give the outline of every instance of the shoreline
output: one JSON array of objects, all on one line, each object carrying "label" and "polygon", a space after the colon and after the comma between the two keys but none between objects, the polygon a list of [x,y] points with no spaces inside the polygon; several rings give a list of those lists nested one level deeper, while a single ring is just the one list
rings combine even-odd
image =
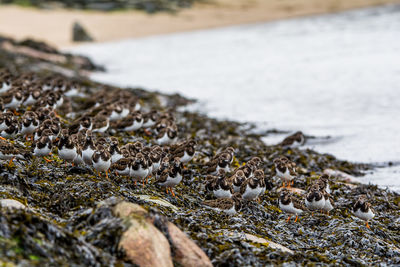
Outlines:
[{"label": "shoreline", "polygon": [[379,5],[400,3],[400,0],[362,0],[344,1],[330,0],[322,2],[315,0],[303,0],[294,2],[273,0],[267,1],[256,0],[252,1],[238,0],[233,4],[227,0],[217,0],[211,3],[195,4],[192,8],[184,9],[176,14],[166,13],[159,13],[150,15],[140,11],[133,10],[106,12],[86,10],[71,10],[67,9],[45,10],[17,6],[13,5],[0,7],[0,34],[19,40],[27,38],[43,41],[59,48],[67,48],[85,43],[73,43],[70,39],[72,35],[72,26],[75,21],[79,22],[97,42],[107,42],[130,38],[137,38],[156,35],[190,31],[270,21],[321,14],[325,14]]}]

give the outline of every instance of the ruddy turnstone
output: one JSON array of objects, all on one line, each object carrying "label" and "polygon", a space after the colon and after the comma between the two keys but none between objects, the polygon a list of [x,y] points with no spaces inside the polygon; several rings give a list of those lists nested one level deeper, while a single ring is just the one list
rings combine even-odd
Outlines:
[{"label": "ruddy turnstone", "polygon": [[33,154],[34,156],[43,157],[47,162],[51,162],[51,160],[47,159],[46,156],[50,155],[52,150],[53,144],[50,137],[53,134],[50,129],[45,129],[41,134],[41,136],[37,139],[39,140],[34,141],[33,145]]},{"label": "ruddy turnstone", "polygon": [[35,131],[39,126],[39,121],[38,117],[36,113],[31,111],[28,111],[23,114],[22,119],[21,129],[20,133],[25,136],[27,137],[31,135],[33,139],[33,134]]},{"label": "ruddy turnstone", "polygon": [[9,164],[10,166],[12,162],[15,157],[19,155],[19,152],[15,149],[14,145],[8,142],[9,141],[1,140],[0,138],[0,160],[9,160]]},{"label": "ruddy turnstone", "polygon": [[305,137],[301,131],[299,131],[285,138],[279,145],[283,146],[284,147],[296,148],[301,146],[304,145],[305,141]]},{"label": "ruddy turnstone", "polygon": [[158,133],[158,134],[156,138],[157,143],[160,145],[167,145],[176,142],[177,138],[177,128],[175,127],[168,127],[163,129]]},{"label": "ruddy turnstone", "polygon": [[72,136],[70,136],[67,129],[63,129],[60,134],[60,135],[57,146],[58,150],[58,155],[60,159],[62,159],[67,162],[73,162],[73,161],[77,155],[77,152],[75,144],[73,140],[72,141]]},{"label": "ruddy turnstone", "polygon": [[[300,200],[295,197],[290,191],[285,188],[283,188],[280,195],[279,200],[279,208],[286,213],[293,214],[297,215],[296,216],[295,223],[298,219],[298,215],[302,213],[306,209]],[[291,216],[290,214],[286,222],[289,222]]]},{"label": "ruddy turnstone", "polygon": [[320,188],[321,189],[325,190],[329,195],[331,192],[331,191],[329,183],[329,175],[325,174],[324,174],[319,177],[319,178],[316,182]]},{"label": "ruddy turnstone", "polygon": [[120,159],[123,158],[123,154],[122,156],[119,146],[119,143],[117,138],[113,137],[110,140],[110,146],[109,151],[111,155],[111,161],[112,163],[116,162]]},{"label": "ruddy turnstone", "polygon": [[254,176],[244,181],[241,186],[240,191],[241,194],[243,199],[248,201],[256,199],[260,196],[262,191],[265,186],[263,185],[264,183],[264,174],[262,170],[257,170],[254,175]]},{"label": "ruddy turnstone", "polygon": [[296,169],[296,163],[292,162],[285,157],[281,157],[279,158],[274,160],[275,167],[276,171],[276,175],[282,180],[283,187],[285,187],[285,183],[287,183],[287,187],[290,187],[292,181],[296,176],[296,172],[295,167]]},{"label": "ruddy turnstone", "polygon": [[23,101],[23,88],[19,87],[17,87],[11,89],[2,95],[2,96],[4,107],[9,109],[16,110],[20,107]]},{"label": "ruddy turnstone", "polygon": [[82,147],[82,156],[83,160],[87,165],[91,166],[92,164],[92,157],[96,148],[95,147],[92,135],[92,133],[89,129],[86,133],[86,137]]},{"label": "ruddy turnstone", "polygon": [[42,91],[40,87],[30,87],[25,93],[23,101],[23,105],[26,106],[31,106],[35,104],[40,98],[42,93]]},{"label": "ruddy turnstone", "polygon": [[131,167],[131,163],[133,160],[134,159],[130,157],[128,158],[122,158],[113,163],[111,167],[118,175],[124,176],[128,176],[130,175]]},{"label": "ruddy turnstone", "polygon": [[172,157],[178,157],[182,163],[186,163],[193,159],[195,152],[195,148],[196,142],[193,140],[189,140],[191,141],[186,141],[179,145],[170,149],[170,153],[174,156]]},{"label": "ruddy turnstone", "polygon": [[243,183],[246,179],[246,177],[243,171],[242,170],[238,170],[228,179],[230,179],[232,184],[233,190],[235,192],[240,192],[240,188]]},{"label": "ruddy turnstone", "polygon": [[144,128],[148,128],[152,127],[156,124],[158,117],[158,112],[156,110],[152,110],[152,111],[143,114],[143,123],[142,127]]},{"label": "ruddy turnstone", "polygon": [[143,181],[143,187],[144,185],[145,178],[149,175],[149,170],[148,163],[145,156],[141,153],[137,153],[133,160],[132,161],[131,165],[130,176],[134,179],[135,183],[138,181]]},{"label": "ruddy turnstone", "polygon": [[92,120],[90,116],[85,115],[78,119],[73,122],[69,127],[69,133],[71,134],[75,134],[82,130],[82,129],[86,129],[91,130],[93,125],[92,122]]},{"label": "ruddy turnstone", "polygon": [[137,130],[141,128],[143,124],[143,120],[142,115],[139,111],[132,113],[116,122],[112,127],[127,132],[132,132]]},{"label": "ruddy turnstone", "polygon": [[109,118],[110,122],[121,120],[129,115],[129,108],[125,105],[121,103],[115,103],[113,104],[108,106],[106,109],[110,111],[110,115]]},{"label": "ruddy turnstone", "polygon": [[306,207],[310,210],[312,211],[319,210],[323,210],[323,209],[325,205],[325,201],[324,192],[322,191],[321,190],[317,184],[313,184],[309,189],[306,195],[305,202]]},{"label": "ruddy turnstone", "polygon": [[169,190],[174,197],[176,195],[173,191],[173,187],[174,187],[180,183],[182,179],[182,164],[179,159],[180,158],[175,158],[168,169],[165,169],[159,176],[156,181],[156,184],[166,188],[166,191],[168,194]]},{"label": "ruddy turnstone", "polygon": [[214,196],[217,198],[229,198],[232,196],[233,192],[232,184],[228,177],[226,177],[226,174],[224,170],[219,170],[219,172],[217,176],[210,175],[206,177],[206,182],[207,182],[205,187],[207,191],[209,191],[213,192]]},{"label": "ruddy turnstone", "polygon": [[92,165],[95,170],[101,175],[101,172],[105,172],[107,180],[108,178],[108,171],[111,165],[111,156],[107,149],[100,145],[98,146],[97,146],[92,156]]},{"label": "ruddy turnstone", "polygon": [[208,200],[203,202],[203,206],[204,205],[218,212],[223,212],[229,215],[233,215],[240,211],[242,207],[242,200],[240,194],[241,193],[236,193],[231,197],[233,198],[221,198],[213,200]]},{"label": "ruddy turnstone", "polygon": [[223,153],[216,159],[210,162],[206,163],[205,167],[208,169],[206,169],[207,173],[208,173],[213,175],[218,174],[219,170],[224,170],[225,172],[229,172],[230,170],[230,158],[228,154],[227,153]]},{"label": "ruddy turnstone", "polygon": [[375,217],[375,212],[371,206],[371,204],[367,202],[367,199],[365,195],[362,195],[361,197],[360,195],[353,207],[353,212],[355,216],[365,221],[366,221],[366,227],[370,229],[368,222],[370,220]]},{"label": "ruddy turnstone", "polygon": [[97,114],[93,119],[92,132],[104,133],[109,127],[110,124],[109,121],[108,117],[102,114]]},{"label": "ruddy turnstone", "polygon": [[7,73],[0,76],[0,94],[2,94],[6,93],[12,88],[12,84],[11,79],[12,81],[12,76],[8,73]]}]

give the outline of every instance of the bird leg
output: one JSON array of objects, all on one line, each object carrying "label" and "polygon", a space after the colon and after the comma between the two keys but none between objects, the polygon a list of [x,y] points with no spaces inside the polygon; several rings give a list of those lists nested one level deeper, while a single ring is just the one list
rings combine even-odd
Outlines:
[{"label": "bird leg", "polygon": [[7,141],[7,139],[1,136],[0,135],[0,139],[3,140]]},{"label": "bird leg", "polygon": [[286,223],[288,223],[291,217],[290,215],[289,215],[286,221]]},{"label": "bird leg", "polygon": [[8,166],[11,167],[12,164],[14,159],[16,158],[14,157],[12,157],[9,162]]},{"label": "bird leg", "polygon": [[44,155],[43,159],[48,163],[52,162],[54,160],[47,159]]},{"label": "bird leg", "polygon": [[368,221],[366,221],[366,227],[369,229],[371,229],[368,223]]},{"label": "bird leg", "polygon": [[168,192],[169,187],[166,187],[166,193],[169,194],[169,190]]},{"label": "bird leg", "polygon": [[107,181],[108,180],[110,180],[108,176],[108,172],[106,170],[105,172]]},{"label": "bird leg", "polygon": [[151,136],[151,132],[149,130],[145,129],[143,130],[144,132],[147,136]]},{"label": "bird leg", "polygon": [[298,218],[298,215],[296,213],[296,218],[294,222],[297,222]]},{"label": "bird leg", "polygon": [[177,198],[174,192],[173,191],[172,187],[170,187],[170,191],[171,191],[173,197]]}]

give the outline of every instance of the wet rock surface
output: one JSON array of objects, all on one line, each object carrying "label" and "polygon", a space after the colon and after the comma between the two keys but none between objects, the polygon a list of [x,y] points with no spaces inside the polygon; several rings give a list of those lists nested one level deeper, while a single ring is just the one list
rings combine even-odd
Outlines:
[{"label": "wet rock surface", "polygon": [[[127,90],[139,98],[142,106],[149,109],[165,110],[173,108],[177,121],[179,139],[195,138],[197,155],[186,166],[182,182],[174,189],[177,198],[169,195],[151,179],[145,187],[129,179],[111,174],[109,180],[98,176],[88,167],[68,167],[54,154],[54,162],[36,161],[32,159],[16,160],[10,166],[6,160],[0,166],[0,199],[13,199],[25,205],[28,209],[11,209],[1,206],[0,219],[0,256],[2,264],[101,266],[130,265],[141,263],[130,260],[128,250],[120,244],[132,225],[125,218],[139,213],[139,218],[162,234],[171,249],[172,265],[186,265],[181,255],[187,253],[189,246],[173,245],[177,237],[176,230],[170,223],[174,224],[200,248],[215,266],[229,265],[234,266],[276,264],[290,263],[294,264],[375,265],[384,262],[390,265],[400,264],[400,195],[371,185],[355,184],[348,175],[357,176],[371,166],[339,160],[328,154],[320,154],[311,150],[293,149],[265,145],[261,140],[262,135],[254,133],[252,125],[216,120],[201,114],[184,111],[184,105],[191,102],[177,95],[171,96],[150,92],[138,88]],[[229,146],[236,148],[233,167],[237,167],[255,155],[263,159],[262,167],[271,185],[259,202],[246,202],[240,212],[232,217],[204,208],[202,201],[213,198],[204,188],[205,175],[201,168],[218,150]],[[287,215],[278,208],[278,192],[281,182],[275,176],[273,160],[283,154],[297,164],[298,175],[293,187],[304,190],[327,169],[343,172],[347,175],[332,176],[331,188],[336,207],[329,215],[307,212],[300,216],[300,222],[286,222]],[[0,48],[2,66],[6,66],[16,74],[26,71],[36,71],[36,59]],[[70,99],[75,113],[83,112],[89,104],[91,97],[105,87],[80,76],[72,75],[83,89],[84,95]],[[365,193],[377,214],[370,222],[371,229],[366,228],[364,222],[351,215],[351,207],[357,197]],[[117,134],[117,138],[124,143],[139,140],[146,144],[153,144],[155,140],[142,131],[137,131],[135,135]],[[114,209],[121,200],[138,205]],[[209,265],[201,254],[192,249],[198,257],[205,260],[205,266]],[[63,64],[49,61],[56,68]],[[107,90],[120,90],[108,85]],[[63,118],[65,114],[61,109],[58,114]],[[18,141],[29,147],[29,142]],[[33,63],[22,66],[28,60]],[[25,60],[10,60],[21,57]],[[80,65],[74,65],[77,70]],[[304,192],[298,189],[300,195]]]}]

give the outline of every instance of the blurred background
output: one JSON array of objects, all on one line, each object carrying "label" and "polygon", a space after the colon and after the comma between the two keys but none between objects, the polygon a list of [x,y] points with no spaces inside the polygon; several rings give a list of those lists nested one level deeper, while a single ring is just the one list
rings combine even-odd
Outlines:
[{"label": "blurred background", "polygon": [[265,143],[277,143],[290,132],[300,130],[312,137],[306,147],[352,161],[374,163],[378,166],[383,166],[361,178],[365,182],[371,182],[400,191],[400,182],[397,178],[400,172],[400,143],[398,118],[400,111],[400,0],[168,0],[125,0],[115,1],[93,0],[68,1],[24,0],[2,0],[0,7],[0,36],[13,38],[19,42],[28,38],[44,42],[58,49],[87,56],[106,68],[106,72],[95,72],[90,75],[95,80],[123,86],[137,86],[168,93],[178,93],[199,101],[190,107],[215,117],[255,123],[259,132],[278,128],[277,133],[265,136]]}]

